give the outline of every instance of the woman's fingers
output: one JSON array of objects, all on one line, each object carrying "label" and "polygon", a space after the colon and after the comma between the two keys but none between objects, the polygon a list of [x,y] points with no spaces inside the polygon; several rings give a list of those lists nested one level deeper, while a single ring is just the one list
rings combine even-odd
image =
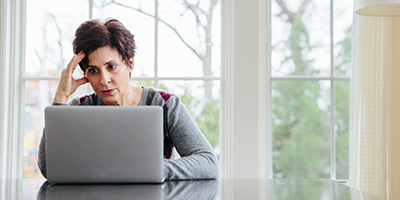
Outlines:
[{"label": "woman's fingers", "polygon": [[60,103],[66,103],[67,100],[70,95],[73,94],[78,87],[88,82],[87,78],[85,77],[76,80],[72,77],[73,73],[77,66],[82,60],[86,55],[82,52],[79,53],[74,55],[74,56],[68,64],[67,66],[61,73],[60,81],[57,88],[56,95],[54,99],[55,102]]},{"label": "woman's fingers", "polygon": [[67,67],[68,71],[71,72],[71,76],[72,74],[72,73],[75,69],[77,66],[82,60],[86,55],[81,51],[80,53],[74,55],[74,56],[68,64]]},{"label": "woman's fingers", "polygon": [[82,78],[74,80],[76,85],[76,87],[78,87],[82,85],[87,83],[88,81],[89,80],[85,77]]}]

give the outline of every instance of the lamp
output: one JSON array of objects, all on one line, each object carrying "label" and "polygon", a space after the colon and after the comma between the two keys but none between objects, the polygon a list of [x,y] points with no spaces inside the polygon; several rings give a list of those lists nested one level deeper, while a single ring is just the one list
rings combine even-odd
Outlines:
[{"label": "lamp", "polygon": [[392,16],[392,17],[396,16],[400,16],[400,0],[355,0],[355,9],[356,13],[361,15],[378,16]]}]

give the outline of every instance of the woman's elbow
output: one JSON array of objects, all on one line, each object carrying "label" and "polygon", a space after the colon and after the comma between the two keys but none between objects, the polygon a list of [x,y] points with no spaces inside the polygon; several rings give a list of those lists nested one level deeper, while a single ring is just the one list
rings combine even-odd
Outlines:
[{"label": "woman's elbow", "polygon": [[209,156],[209,173],[210,171],[209,178],[212,179],[218,179],[219,177],[219,162],[217,156],[214,154],[213,154]]}]

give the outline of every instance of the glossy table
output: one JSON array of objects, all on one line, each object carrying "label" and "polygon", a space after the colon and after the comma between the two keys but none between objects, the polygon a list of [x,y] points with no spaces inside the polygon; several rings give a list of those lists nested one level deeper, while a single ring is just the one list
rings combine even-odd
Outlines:
[{"label": "glossy table", "polygon": [[99,200],[106,199],[127,199],[178,200],[182,199],[199,200],[207,199],[226,200],[237,199],[239,200],[246,199],[262,200],[260,199],[273,200],[293,200],[297,199],[318,200],[359,200],[363,199],[374,200],[380,200],[372,196],[331,180],[299,180],[277,179],[226,179],[212,180],[190,181],[171,181],[160,184],[119,184],[105,185],[101,184],[93,185],[48,185],[44,179],[0,179],[0,200],[36,200],[93,199]]}]

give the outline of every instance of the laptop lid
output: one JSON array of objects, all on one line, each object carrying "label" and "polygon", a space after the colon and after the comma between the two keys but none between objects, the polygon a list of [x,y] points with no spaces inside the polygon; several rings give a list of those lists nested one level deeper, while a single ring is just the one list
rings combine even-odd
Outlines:
[{"label": "laptop lid", "polygon": [[52,106],[45,109],[46,164],[48,181],[52,183],[158,183],[163,181],[163,127],[162,108],[157,106],[116,107],[112,106]]}]

